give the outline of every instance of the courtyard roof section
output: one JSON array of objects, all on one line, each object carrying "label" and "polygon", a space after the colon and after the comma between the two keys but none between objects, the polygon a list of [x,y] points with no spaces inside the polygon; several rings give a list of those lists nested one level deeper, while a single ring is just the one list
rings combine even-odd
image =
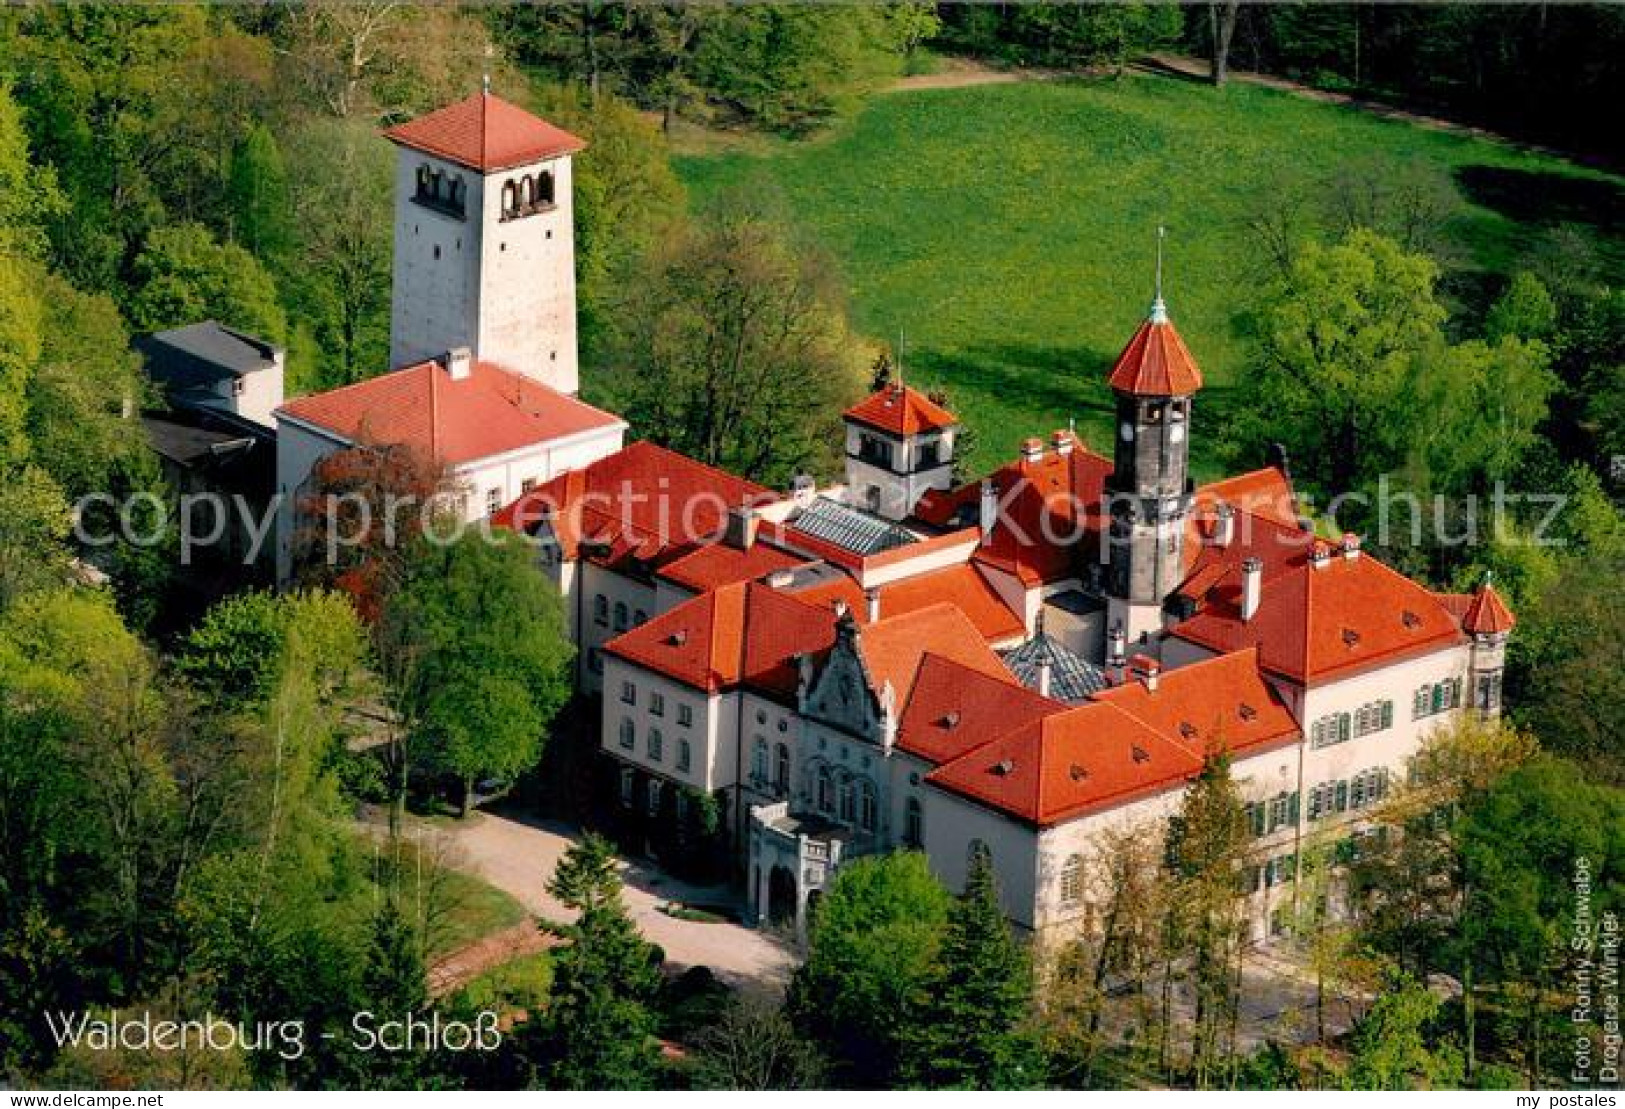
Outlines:
[{"label": "courtyard roof section", "polygon": [[577,152],[585,148],[585,141],[486,91],[384,131],[384,136],[392,141],[487,174]]},{"label": "courtyard roof section", "polygon": [[413,446],[445,465],[454,466],[595,432],[626,428],[625,421],[546,385],[492,363],[475,361],[464,378],[455,379],[439,361],[427,361],[333,390],[293,399],[277,410],[277,415],[314,427],[345,443]]},{"label": "courtyard roof section", "polygon": [[[903,614],[945,602],[951,604],[966,616],[984,640],[995,644],[1022,635],[1025,629],[1019,614],[1013,610],[973,565],[962,564],[899,579],[877,588],[882,618]],[[838,599],[846,603],[853,614],[862,623],[868,622],[868,602],[865,590],[851,577],[842,573],[804,588],[789,586],[796,596],[810,603],[829,604]]]}]

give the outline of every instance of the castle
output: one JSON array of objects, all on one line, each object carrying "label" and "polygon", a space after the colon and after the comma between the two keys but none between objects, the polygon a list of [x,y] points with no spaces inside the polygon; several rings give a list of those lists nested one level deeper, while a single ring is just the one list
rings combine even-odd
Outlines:
[{"label": "castle", "polygon": [[1110,458],[1089,450],[1070,429],[1025,441],[1015,459],[979,481],[954,482],[959,420],[919,389],[891,382],[845,412],[845,482],[773,492],[643,441],[621,446],[626,424],[577,400],[569,161],[581,142],[487,93],[387,132],[398,147],[393,372],[278,409],[281,490],[297,491],[317,458],[352,443],[407,441],[431,451],[473,492],[464,510],[536,536],[539,563],[565,597],[581,690],[601,702],[601,746],[621,820],[660,858],[678,854],[703,834],[724,843],[756,918],[799,929],[832,875],[854,857],[918,848],[952,889],[976,852],[991,854],[1009,918],[1044,943],[1088,927],[1103,849],[1113,833],[1160,836],[1209,749],[1227,750],[1253,833],[1249,920],[1259,942],[1284,929],[1306,843],[1356,840],[1362,819],[1428,732],[1462,713],[1496,714],[1511,614],[1488,583],[1471,595],[1436,594],[1364,553],[1357,537],[1319,539],[1300,516],[1285,463],[1199,486],[1187,466],[1203,376],[1158,295],[1109,374],[1118,424]]}]

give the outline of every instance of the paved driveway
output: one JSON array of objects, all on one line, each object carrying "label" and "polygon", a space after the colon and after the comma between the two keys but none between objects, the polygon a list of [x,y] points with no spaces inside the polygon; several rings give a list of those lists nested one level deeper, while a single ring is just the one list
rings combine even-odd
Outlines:
[{"label": "paved driveway", "polygon": [[[625,898],[630,913],[646,939],[664,949],[670,967],[708,966],[722,980],[738,988],[781,995],[797,962],[790,951],[770,935],[730,923],[706,923],[678,920],[659,911],[661,905],[673,900],[703,904],[739,904],[739,895],[724,887],[699,887],[683,883],[639,862],[624,862]],[[436,828],[455,848],[447,862],[477,875],[511,895],[532,912],[554,921],[568,921],[573,915],[544,889],[562,855],[582,835],[576,827],[512,813],[478,812],[448,828]]]}]

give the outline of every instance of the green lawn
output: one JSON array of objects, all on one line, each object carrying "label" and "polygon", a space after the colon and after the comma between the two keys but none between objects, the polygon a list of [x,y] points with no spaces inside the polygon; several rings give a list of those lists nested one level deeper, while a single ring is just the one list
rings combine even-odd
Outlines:
[{"label": "green lawn", "polygon": [[[1009,458],[1020,438],[1064,425],[1070,416],[1096,447],[1109,444],[1109,398],[1102,378],[1146,310],[1151,294],[1155,225],[1169,226],[1165,287],[1170,310],[1209,380],[1198,418],[1223,420],[1226,389],[1245,368],[1246,348],[1235,319],[1259,273],[1244,226],[1253,210],[1351,163],[1433,174],[1464,203],[1447,227],[1452,290],[1479,300],[1548,224],[1574,222],[1600,238],[1616,277],[1625,271],[1625,193],[1619,181],[1502,144],[1390,121],[1365,112],[1242,84],[1221,91],[1167,77],[1131,76],[1118,81],[1025,83],[882,95],[841,131],[807,142],[761,141],[739,151],[678,158],[678,169],[698,200],[730,184],[776,184],[794,217],[827,246],[845,272],[857,324],[865,334],[890,341],[905,330],[909,380],[948,386],[979,439],[977,464]],[[1210,473],[1216,459],[1202,456],[1198,435],[1198,467]]]}]

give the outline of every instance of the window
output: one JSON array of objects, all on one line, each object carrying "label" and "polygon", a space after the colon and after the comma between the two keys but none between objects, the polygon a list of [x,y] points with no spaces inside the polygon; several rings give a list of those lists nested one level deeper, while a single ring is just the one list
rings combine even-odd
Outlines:
[{"label": "window", "polygon": [[754,741],[751,779],[753,784],[759,787],[765,785],[768,780],[768,746],[765,739],[759,737]]},{"label": "window", "polygon": [[877,806],[876,795],[873,785],[866,780],[861,782],[858,788],[859,798],[858,822],[861,828],[867,832],[873,832],[877,826]]},{"label": "window", "polygon": [[240,377],[233,377],[231,384],[231,391],[233,396],[238,397],[242,396],[245,392],[246,384],[244,378]]},{"label": "window", "polygon": [[1267,832],[1265,804],[1256,802],[1245,804],[1243,809],[1244,819],[1251,834],[1255,839],[1262,836]]},{"label": "window", "polygon": [[1279,828],[1296,824],[1298,817],[1298,795],[1296,791],[1289,794],[1284,792],[1269,801],[1268,822],[1269,831],[1274,831]]},{"label": "window", "polygon": [[985,842],[979,839],[972,839],[969,843],[967,849],[967,868],[974,867],[979,857],[991,866],[992,860],[991,850]]},{"label": "window", "polygon": [[619,739],[620,745],[623,749],[630,750],[635,747],[635,727],[631,719],[623,719],[620,724]]},{"label": "window", "polygon": [[693,721],[692,707],[688,704],[684,703],[679,703],[677,707],[677,721],[680,726],[691,726]]},{"label": "window", "polygon": [[1494,712],[1501,704],[1502,675],[1497,672],[1480,675],[1475,700],[1476,705],[1481,712]]},{"label": "window", "polygon": [[917,849],[923,846],[923,815],[920,801],[914,797],[909,797],[905,806],[904,842],[908,847]]},{"label": "window", "polygon": [[1066,861],[1061,871],[1060,884],[1060,894],[1063,905],[1074,908],[1081,903],[1083,897],[1084,881],[1084,860],[1080,854],[1073,854]]},{"label": "window", "polygon": [[601,675],[604,670],[604,664],[600,648],[594,647],[589,650],[588,657],[588,668],[591,673]]},{"label": "window", "polygon": [[1313,724],[1311,737],[1312,747],[1318,748],[1344,742],[1351,738],[1353,733],[1351,717],[1349,713],[1334,713],[1322,717]]},{"label": "window", "polygon": [[521,487],[522,494],[527,494],[533,491],[537,484],[536,478],[527,478],[522,480]]},{"label": "window", "polygon": [[1375,733],[1392,726],[1393,720],[1393,702],[1385,700],[1371,702],[1359,707],[1354,714],[1354,736],[1361,737]]},{"label": "window", "polygon": [[658,728],[651,728],[647,737],[647,755],[653,761],[660,762],[663,757],[663,736]]},{"label": "window", "polygon": [[624,631],[628,629],[629,625],[629,620],[628,609],[624,602],[617,602],[614,607],[614,627],[616,631]]},{"label": "window", "polygon": [[633,805],[634,785],[634,773],[630,768],[621,770],[620,777],[620,797],[623,807],[629,808]]},{"label": "window", "polygon": [[691,743],[685,739],[679,739],[678,744],[676,765],[678,770],[686,772],[691,769]]},{"label": "window", "polygon": [[849,780],[843,783],[839,791],[839,819],[849,824],[855,822],[856,812],[856,783]]},{"label": "window", "polygon": [[649,700],[649,711],[651,715],[659,717],[664,715],[665,703],[663,694],[658,692],[651,692]]},{"label": "window", "polygon": [[536,194],[535,199],[539,205],[550,206],[555,203],[554,178],[552,171],[544,171],[537,176]]},{"label": "window", "polygon": [[816,794],[818,811],[827,815],[834,810],[833,781],[827,768],[820,768],[817,774]]},{"label": "window", "polygon": [[633,619],[634,626],[640,626],[648,621],[648,617],[647,612],[640,608],[635,611]]},{"label": "window", "polygon": [[607,598],[602,594],[597,594],[594,599],[593,605],[594,619],[595,623],[601,626],[607,626],[609,615],[609,606]]},{"label": "window", "polygon": [[633,705],[637,704],[637,699],[635,685],[629,681],[623,681],[621,692],[621,700],[624,704]]},{"label": "window", "polygon": [[777,743],[775,751],[774,777],[773,781],[775,792],[782,796],[788,793],[791,774],[791,766],[790,753],[786,743]]},{"label": "window", "polygon": [[1460,706],[1462,680],[1458,676],[1435,684],[1424,685],[1417,690],[1413,704],[1413,718],[1418,719]]},{"label": "window", "polygon": [[658,815],[662,791],[662,782],[658,779],[650,779],[647,788],[647,811],[650,816]]}]

